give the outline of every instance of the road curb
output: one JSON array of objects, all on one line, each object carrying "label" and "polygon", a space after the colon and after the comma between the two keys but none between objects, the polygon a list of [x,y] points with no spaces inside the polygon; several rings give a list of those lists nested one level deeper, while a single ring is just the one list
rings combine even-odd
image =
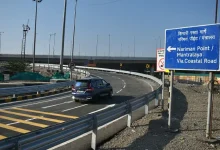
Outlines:
[{"label": "road curb", "polygon": [[12,97],[4,98],[0,99],[0,103],[6,103],[18,101],[26,100],[35,98],[47,96],[60,93],[69,91],[72,89],[70,88],[72,87],[53,91],[51,91],[42,93],[29,95],[29,94],[27,95],[14,97],[13,99]]}]

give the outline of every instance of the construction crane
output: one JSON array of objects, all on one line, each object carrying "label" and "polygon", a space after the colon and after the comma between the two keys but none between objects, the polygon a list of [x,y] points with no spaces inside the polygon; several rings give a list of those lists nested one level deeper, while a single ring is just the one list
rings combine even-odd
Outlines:
[{"label": "construction crane", "polygon": [[29,18],[28,21],[26,25],[23,24],[23,36],[22,40],[21,53],[21,59],[25,61],[25,56],[26,42],[26,38],[27,34],[30,29],[29,25],[28,27],[29,22]]}]

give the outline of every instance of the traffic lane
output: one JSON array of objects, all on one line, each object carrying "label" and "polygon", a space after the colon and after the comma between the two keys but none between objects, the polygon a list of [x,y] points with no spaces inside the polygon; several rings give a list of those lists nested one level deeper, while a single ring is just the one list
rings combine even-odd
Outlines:
[{"label": "traffic lane", "polygon": [[[77,107],[77,108],[83,104],[75,102],[72,98],[71,93],[66,97],[62,99],[62,97],[58,97],[62,100],[56,101],[58,100],[48,102],[46,103],[39,103],[27,105],[21,106],[28,109],[36,109],[42,111],[57,112],[61,112],[66,109],[71,108]],[[114,94],[122,88],[123,88],[123,82],[120,81],[122,80],[112,78],[111,76],[105,76],[106,81],[111,83],[111,86],[112,84]],[[104,103],[103,105],[99,105],[99,107],[104,107],[105,105]],[[95,103],[89,103],[94,106]],[[104,99],[105,101],[105,98]]]},{"label": "traffic lane", "polygon": [[[121,83],[123,83],[121,86],[122,91],[118,93],[119,95],[128,96],[136,97],[141,96],[150,92],[154,90],[154,86],[152,82],[147,79],[137,77],[124,74],[120,74],[116,73],[108,72],[95,71],[91,71],[92,74],[96,75],[105,79],[106,77],[110,78],[111,77],[114,79],[118,79],[122,81]],[[122,86],[122,85],[125,85],[124,89]],[[109,81],[110,83],[112,82],[110,81]]]},{"label": "traffic lane", "polygon": [[[81,116],[90,113],[94,113],[102,110],[108,108],[110,101],[108,101],[108,98],[102,98],[99,102],[87,104],[76,103],[70,98],[72,97],[67,97],[62,99],[63,101],[63,105],[59,104],[57,100],[55,99],[54,101],[50,101],[49,104],[53,104],[50,106],[46,106],[44,105],[49,103],[41,103],[31,104],[29,103],[25,105],[17,107],[15,106],[8,108],[2,112],[0,112],[0,115],[10,119],[9,120],[4,120],[6,119],[4,118],[0,120],[3,124],[2,126],[0,123],[0,135],[2,135],[6,137],[9,137],[25,133],[42,128],[42,126],[50,126],[50,125],[66,121],[71,119],[67,118],[59,117],[56,116],[44,114],[46,112],[53,112],[53,114],[67,114],[71,116],[74,114],[74,116]],[[112,84],[113,88],[116,88],[122,86],[120,82],[113,79]],[[30,127],[33,125],[21,123],[19,122],[20,120],[30,122],[37,123],[37,126],[33,127]],[[104,78],[109,81],[112,77],[108,76],[108,77]],[[17,122],[13,120],[10,120],[12,118],[16,118]],[[113,100],[120,98],[118,97],[113,97]],[[40,109],[35,109],[37,105]],[[43,110],[41,109],[47,109],[47,111]],[[5,128],[5,125],[7,125],[7,128]],[[72,109],[72,107],[77,109]],[[25,109],[23,110],[19,110],[20,109]],[[40,112],[35,112],[35,111],[39,111]],[[41,119],[44,118],[44,120]],[[116,86],[118,87],[113,87]],[[64,103],[67,102],[69,103]],[[55,120],[56,122],[53,121]]]},{"label": "traffic lane", "polygon": [[[116,87],[124,88],[122,91],[120,88],[120,90],[116,92],[113,98],[113,99],[104,98],[99,101],[99,102],[87,104],[83,104],[79,103],[71,102],[71,106],[73,103],[73,107],[72,105],[71,108],[69,103],[65,103],[63,106],[61,105],[57,105],[57,104],[58,103],[52,104],[57,106],[52,107],[48,107],[49,109],[48,111],[42,110],[39,111],[42,112],[53,112],[56,114],[64,114],[72,116],[77,116],[79,117],[86,114],[91,113],[92,113],[106,109],[110,106],[114,106],[114,105],[135,97],[136,96],[132,96],[131,92],[129,91],[126,92],[127,87],[129,87],[129,89],[131,84],[136,86],[130,87],[136,89],[137,90],[141,90],[137,88],[136,87],[137,84],[140,89],[142,82],[140,81],[136,81],[134,82],[130,80],[136,80],[133,78],[124,76],[119,74],[103,73],[95,72],[96,75],[100,75],[103,78],[108,82],[112,83],[113,89],[116,85]],[[28,112],[21,110],[10,110],[11,112],[20,113],[28,115],[33,115],[33,117],[21,116],[18,117],[18,119],[25,120],[30,119],[34,121],[36,123],[48,125],[56,124],[58,122],[56,122],[51,121],[51,119],[55,119],[59,121],[65,121],[69,120],[69,118],[65,118],[48,115],[43,114],[34,112]],[[20,123],[12,122],[8,121],[10,122],[5,122],[16,128],[16,132],[20,132],[20,131],[24,132],[20,129],[30,129],[30,125]],[[8,129],[3,128],[0,123],[0,135],[14,136],[13,135],[14,130]],[[32,111],[36,111],[37,110],[35,107],[30,109],[29,107],[32,107],[36,105],[28,105],[30,106],[20,107],[23,109],[27,109]],[[7,117],[13,117],[14,114],[1,114],[3,117],[3,115]],[[65,101],[71,100],[71,96],[69,100],[69,98],[62,99]],[[38,117],[44,117],[44,119],[44,120],[39,119]],[[50,119],[50,121],[46,120],[45,121],[45,117]],[[35,127],[30,131],[34,130],[39,129]],[[64,110],[63,110],[59,108],[62,106],[62,108],[64,105]],[[124,84],[129,84],[126,88]],[[132,89],[132,93],[134,94],[134,89]],[[44,104],[43,107],[47,107]],[[40,108],[43,109],[47,109],[45,108]],[[42,105],[43,103],[39,104]],[[67,110],[69,111],[63,111]],[[71,109],[74,108],[76,109]],[[16,133],[19,134],[21,133]]]}]

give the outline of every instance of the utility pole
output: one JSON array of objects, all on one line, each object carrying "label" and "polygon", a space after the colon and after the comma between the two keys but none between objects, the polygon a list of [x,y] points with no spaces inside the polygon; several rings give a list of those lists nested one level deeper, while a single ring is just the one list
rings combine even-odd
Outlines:
[{"label": "utility pole", "polygon": [[135,40],[135,35],[134,38],[134,58],[135,56],[135,47],[136,49]]},{"label": "utility pole", "polygon": [[97,54],[98,52],[97,53],[98,49],[98,36],[97,34],[97,38],[96,49],[96,56],[97,58]]},{"label": "utility pole", "polygon": [[54,39],[53,52],[53,58],[55,54],[55,41],[56,33],[54,33]]},{"label": "utility pole", "polygon": [[[207,116],[206,134],[206,137],[210,139],[212,138],[212,127],[213,111],[213,92],[214,76],[213,72],[209,72],[209,85],[208,90],[209,88],[208,95],[208,101]],[[216,0],[215,16],[215,23],[219,22],[218,21],[218,0]]]},{"label": "utility pole", "polygon": [[[77,4],[77,0],[75,0],[75,7],[74,20],[73,34],[72,47],[71,60],[71,65],[72,65],[73,61],[74,50],[75,44],[75,35],[76,21],[76,12]],[[72,79],[72,66],[71,67],[70,65],[70,69],[71,81]]]},{"label": "utility pole", "polygon": [[49,46],[48,59],[48,68],[49,70],[50,58],[50,48],[51,38],[53,35],[54,37],[56,33],[52,33],[54,34],[49,34],[50,38],[49,36]]},{"label": "utility pole", "polygon": [[72,45],[73,43],[72,49],[71,62],[73,61],[74,50],[75,40],[75,35],[76,21],[76,14],[77,4],[77,0],[75,0],[75,7],[74,20],[73,34],[73,39],[72,43],[73,41]]},{"label": "utility pole", "polygon": [[67,4],[67,0],[64,0],[64,7],[63,22],[62,37],[62,45],[61,49],[60,64],[60,72],[64,73],[63,72],[63,62],[64,52],[65,38],[65,32],[66,18],[66,12]]},{"label": "utility pole", "polygon": [[32,0],[36,2],[35,15],[35,24],[34,37],[34,44],[33,57],[33,73],[35,70],[35,59],[36,45],[36,35],[37,27],[36,29],[37,25],[37,17],[38,3],[42,2],[42,0]]},{"label": "utility pole", "polygon": [[120,53],[120,58],[122,55],[122,42],[121,44],[121,48]]},{"label": "utility pole", "polygon": [[0,32],[0,54],[1,52],[1,35],[5,32]]},{"label": "utility pole", "polygon": [[110,33],[109,35],[109,58],[110,56]]},{"label": "utility pole", "polygon": [[80,55],[80,43],[79,45],[79,57]]}]

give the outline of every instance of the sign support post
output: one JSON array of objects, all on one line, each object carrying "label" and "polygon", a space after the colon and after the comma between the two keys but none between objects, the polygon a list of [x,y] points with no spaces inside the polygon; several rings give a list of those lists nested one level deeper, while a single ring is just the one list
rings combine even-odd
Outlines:
[{"label": "sign support post", "polygon": [[169,93],[168,105],[169,109],[168,107],[169,111],[168,124],[169,130],[171,128],[171,124],[172,110],[172,106],[173,92],[173,82],[174,72],[175,71],[171,70],[170,82]]},{"label": "sign support post", "polygon": [[162,72],[162,90],[161,103],[162,110],[164,110],[164,86],[165,78],[165,74],[166,73]]},{"label": "sign support post", "polygon": [[212,109],[213,104],[213,100],[212,102],[213,96],[213,72],[210,72],[209,74],[209,78],[210,80],[208,86],[208,91],[209,89],[208,94],[208,103],[207,118],[206,133],[206,137],[209,138],[211,138],[212,134],[211,135],[212,131],[212,115],[213,107]]},{"label": "sign support post", "polygon": [[[212,139],[212,125],[213,109],[213,90],[214,86],[213,88],[214,84],[213,86],[214,82],[213,83],[214,79],[214,75],[213,72],[210,72],[209,75],[209,81],[210,79],[208,89],[209,89],[208,94],[208,103],[207,118],[206,133],[206,137],[210,139],[211,137]],[[218,0],[216,0],[215,18],[215,23],[217,23],[218,9]]]}]

